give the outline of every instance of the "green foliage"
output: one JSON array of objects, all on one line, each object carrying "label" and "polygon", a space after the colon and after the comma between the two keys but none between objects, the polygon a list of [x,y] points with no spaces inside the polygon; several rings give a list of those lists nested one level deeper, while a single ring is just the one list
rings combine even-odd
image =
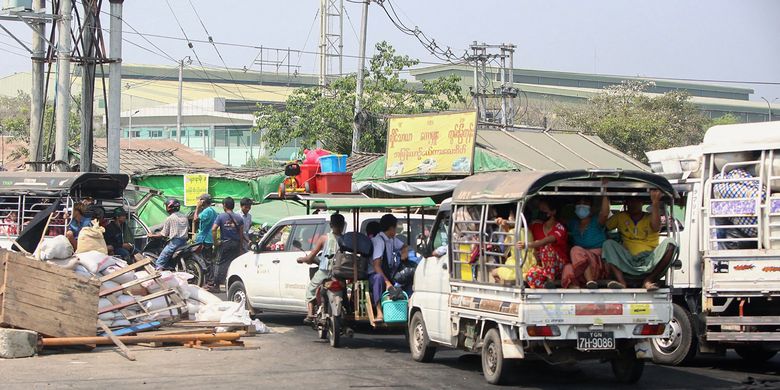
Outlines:
[{"label": "green foliage", "polygon": [[[258,105],[256,131],[262,131],[262,139],[272,153],[292,141],[300,138],[305,147],[313,148],[319,140],[325,148],[338,153],[351,153],[356,83],[355,74],[335,79],[325,88],[304,88],[294,91],[288,99],[284,110],[278,111],[269,105]],[[457,76],[441,77],[435,80],[421,82],[419,90],[414,90],[407,81],[399,76],[401,71],[420,62],[405,55],[397,55],[395,49],[385,41],[376,45],[376,53],[370,60],[365,76],[361,118],[364,124],[360,142],[360,150],[368,152],[384,152],[386,139],[386,116],[396,114],[413,114],[428,111],[440,111],[450,109],[454,103],[465,103],[465,99]]]},{"label": "green foliage", "polygon": [[249,158],[243,167],[248,168],[263,168],[280,167],[280,164],[274,162],[270,157],[266,156],[259,157]]},{"label": "green foliage", "polygon": [[727,113],[719,117],[711,120],[710,127],[718,125],[723,125],[736,124],[741,122],[740,118],[731,113]]},{"label": "green foliage", "polygon": [[644,93],[650,83],[636,82],[629,82],[607,88],[601,93],[591,98],[585,106],[562,108],[558,113],[566,123],[574,128],[597,134],[608,144],[641,161],[646,162],[645,151],[696,144],[702,141],[704,133],[711,123],[694,104],[689,101],[689,95],[682,91],[671,91],[659,96],[652,96]]},{"label": "green foliage", "polygon": [[[30,141],[30,119],[31,99],[29,94],[19,91],[17,96],[13,97],[0,96],[0,130],[4,136],[8,136],[8,142],[21,143],[25,144],[12,151],[11,156],[12,159],[29,156],[28,146]],[[43,150],[52,152],[54,147],[54,102],[49,102],[44,113]],[[72,109],[69,121],[69,145],[77,149],[80,141],[80,118],[79,114],[80,104],[80,97],[76,97],[71,105]]]}]

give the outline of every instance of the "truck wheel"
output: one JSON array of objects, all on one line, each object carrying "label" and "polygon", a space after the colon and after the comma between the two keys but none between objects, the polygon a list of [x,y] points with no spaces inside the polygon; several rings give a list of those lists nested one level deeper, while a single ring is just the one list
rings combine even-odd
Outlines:
[{"label": "truck wheel", "polygon": [[641,377],[643,373],[645,362],[644,360],[637,359],[636,354],[632,347],[621,350],[617,358],[611,360],[612,371],[617,381],[626,384],[632,384],[637,382]]},{"label": "truck wheel", "polygon": [[777,351],[768,350],[759,346],[746,346],[742,347],[736,347],[735,351],[740,357],[748,362],[757,364],[766,362],[772,358],[777,354]]},{"label": "truck wheel", "polygon": [[431,342],[428,336],[426,327],[423,320],[421,312],[417,311],[413,316],[408,329],[407,335],[411,351],[412,359],[418,362],[422,362],[427,363],[432,361],[436,352],[436,348],[431,346]]},{"label": "truck wheel", "polygon": [[488,383],[496,385],[502,384],[506,381],[508,372],[507,365],[508,362],[504,359],[503,354],[499,330],[495,328],[491,328],[486,334],[481,351],[481,355],[483,374]]},{"label": "truck wheel", "polygon": [[673,365],[679,365],[691,361],[696,355],[698,347],[698,340],[694,334],[693,317],[689,311],[677,304],[673,304],[673,317],[669,324],[669,332],[665,337],[652,339],[653,355],[653,362],[658,364]]}]

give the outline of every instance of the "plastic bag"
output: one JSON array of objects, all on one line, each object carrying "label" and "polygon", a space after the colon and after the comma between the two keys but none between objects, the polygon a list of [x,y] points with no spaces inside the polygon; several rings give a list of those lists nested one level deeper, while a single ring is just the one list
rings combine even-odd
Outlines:
[{"label": "plastic bag", "polygon": [[41,260],[64,259],[70,258],[74,252],[73,248],[69,240],[64,235],[60,235],[55,237],[43,240],[38,248],[36,257]]},{"label": "plastic bag", "polygon": [[312,150],[306,149],[304,151],[305,158],[303,162],[305,164],[314,164],[319,165],[319,159],[321,156],[330,155],[332,152],[319,148],[317,148]]},{"label": "plastic bag", "polygon": [[86,267],[84,267],[79,261],[79,264],[75,266],[74,271],[77,275],[83,276],[88,278],[92,278],[95,274],[90,273]]},{"label": "plastic bag", "polygon": [[87,252],[77,253],[77,257],[79,258],[79,264],[85,268],[89,273],[93,275],[97,273],[99,269],[101,269],[106,261],[109,261],[110,257],[105,254],[98,251],[91,251]]},{"label": "plastic bag", "polygon": [[93,222],[93,226],[85,227],[80,230],[77,242],[77,246],[76,253],[83,253],[93,251],[97,251],[107,256],[107,246],[103,235],[106,230]]},{"label": "plastic bag", "polygon": [[47,263],[61,267],[65,269],[74,270],[78,263],[78,257],[72,257],[65,259],[56,259],[46,260]]},{"label": "plastic bag", "polygon": [[205,305],[218,305],[224,302],[218,297],[204,289],[196,285],[188,285],[182,288],[182,290],[186,290],[189,294],[189,298],[200,302]]}]

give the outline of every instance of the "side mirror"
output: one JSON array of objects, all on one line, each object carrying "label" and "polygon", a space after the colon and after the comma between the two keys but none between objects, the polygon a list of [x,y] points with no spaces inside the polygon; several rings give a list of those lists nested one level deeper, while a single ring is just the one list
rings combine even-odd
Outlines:
[{"label": "side mirror", "polygon": [[302,245],[300,241],[296,240],[294,240],[292,244],[293,247],[298,250],[303,251]]},{"label": "side mirror", "polygon": [[261,252],[261,248],[259,244],[255,242],[251,242],[249,246],[250,251],[251,251],[256,254]]}]

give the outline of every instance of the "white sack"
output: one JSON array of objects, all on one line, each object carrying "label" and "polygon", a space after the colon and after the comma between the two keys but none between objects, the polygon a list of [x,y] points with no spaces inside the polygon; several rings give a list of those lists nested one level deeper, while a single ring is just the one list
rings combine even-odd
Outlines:
[{"label": "white sack", "polygon": [[37,249],[37,257],[41,260],[66,259],[73,256],[74,250],[68,239],[63,235],[59,235],[55,237],[43,240]]}]

